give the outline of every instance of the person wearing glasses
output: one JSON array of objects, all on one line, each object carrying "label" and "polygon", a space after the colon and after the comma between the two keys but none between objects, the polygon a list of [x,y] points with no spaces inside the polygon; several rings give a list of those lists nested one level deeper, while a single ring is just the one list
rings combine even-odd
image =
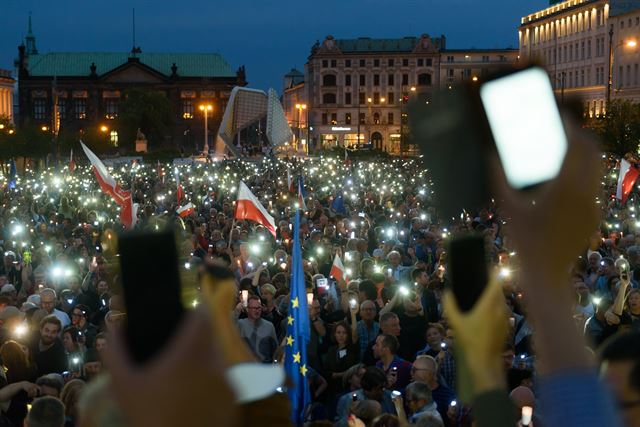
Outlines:
[{"label": "person wearing glasses", "polygon": [[437,409],[443,420],[448,420],[447,411],[450,403],[456,399],[454,391],[441,381],[438,374],[438,365],[436,361],[433,357],[426,355],[420,355],[415,360],[411,368],[411,380],[414,382],[419,382],[427,384],[431,390],[433,401],[437,404]]},{"label": "person wearing glasses", "polygon": [[238,320],[237,322],[241,336],[246,342],[258,360],[263,363],[273,363],[274,359],[274,355],[277,347],[277,340],[274,325],[269,321],[262,318],[262,306],[260,298],[254,295],[248,298],[247,303],[247,318]]}]

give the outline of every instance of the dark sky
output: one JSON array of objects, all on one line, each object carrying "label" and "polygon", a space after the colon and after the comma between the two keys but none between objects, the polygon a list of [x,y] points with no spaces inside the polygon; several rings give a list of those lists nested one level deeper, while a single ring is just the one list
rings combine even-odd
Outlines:
[{"label": "dark sky", "polygon": [[393,38],[423,34],[446,35],[448,48],[486,47],[517,47],[517,26],[521,17],[548,5],[548,0],[319,0],[312,1],[272,0],[132,0],[51,0],[3,0],[0,6],[0,68],[12,69],[18,45],[27,28],[28,12],[32,12],[33,25],[39,51],[130,51],[132,44],[132,6],[136,9],[136,39],[144,52],[219,52],[235,69],[244,63],[251,87],[265,89],[271,86],[281,92],[282,77],[292,66],[302,70],[312,44],[330,34],[337,38],[371,37],[376,38]]}]

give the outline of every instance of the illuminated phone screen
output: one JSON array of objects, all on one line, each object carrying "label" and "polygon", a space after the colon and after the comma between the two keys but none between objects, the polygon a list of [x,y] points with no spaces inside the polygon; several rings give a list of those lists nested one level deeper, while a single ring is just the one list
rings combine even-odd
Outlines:
[{"label": "illuminated phone screen", "polygon": [[489,81],[480,87],[480,95],[508,183],[517,190],[555,178],[561,169],[568,145],[563,125],[548,76],[544,70],[538,67],[533,67],[504,77]]}]

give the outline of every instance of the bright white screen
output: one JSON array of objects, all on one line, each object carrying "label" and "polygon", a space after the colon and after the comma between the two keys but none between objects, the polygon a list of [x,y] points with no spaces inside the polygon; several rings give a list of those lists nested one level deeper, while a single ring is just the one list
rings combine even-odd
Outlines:
[{"label": "bright white screen", "polygon": [[529,68],[529,69],[487,82],[481,87],[480,94],[507,179],[511,186],[518,189],[552,179],[559,173],[567,150],[567,142],[563,126],[548,77],[542,68]]}]

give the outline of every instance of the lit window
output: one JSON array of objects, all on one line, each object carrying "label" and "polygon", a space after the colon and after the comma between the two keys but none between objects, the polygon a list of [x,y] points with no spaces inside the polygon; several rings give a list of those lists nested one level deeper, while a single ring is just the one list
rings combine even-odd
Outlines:
[{"label": "lit window", "polygon": [[117,147],[118,145],[118,132],[114,130],[113,129],[110,133],[110,140],[111,144]]}]

